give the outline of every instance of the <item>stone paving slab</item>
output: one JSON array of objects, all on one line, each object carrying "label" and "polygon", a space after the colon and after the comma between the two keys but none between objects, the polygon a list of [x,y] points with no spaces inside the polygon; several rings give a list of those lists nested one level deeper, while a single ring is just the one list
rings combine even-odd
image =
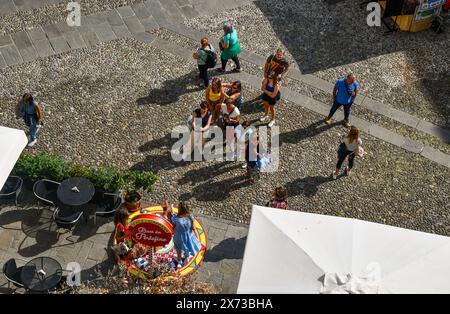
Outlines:
[{"label": "stone paving slab", "polygon": [[128,28],[131,33],[138,33],[145,32],[145,27],[142,25],[137,16],[134,16],[130,17],[124,18],[124,22],[125,24]]},{"label": "stone paving slab", "polygon": [[151,12],[153,17],[154,17],[159,26],[163,26],[169,24],[176,24],[176,21],[171,21],[167,19],[167,16],[164,9],[159,1],[155,0],[148,0],[144,2],[145,4]]},{"label": "stone paving slab", "polygon": [[85,42],[87,46],[92,46],[96,45],[100,43],[100,41],[96,34],[94,32],[90,31],[82,34],[83,39]]},{"label": "stone paving slab", "polygon": [[0,69],[3,69],[7,67],[6,61],[4,59],[1,53],[0,54]]},{"label": "stone paving slab", "polygon": [[155,36],[149,33],[145,32],[140,32],[142,33],[137,33],[133,34],[133,38],[134,38],[137,40],[147,43],[152,44],[153,42],[156,38]]},{"label": "stone paving slab", "polygon": [[50,38],[50,43],[54,51],[59,54],[60,53],[62,53],[67,52],[71,50],[65,38],[61,35],[62,36]]},{"label": "stone paving slab", "polygon": [[38,27],[31,29],[27,30],[28,35],[31,40],[34,41],[42,40],[47,38],[46,35],[41,26],[38,26]]},{"label": "stone paving slab", "polygon": [[13,0],[1,0],[0,3],[0,16],[7,15],[12,13],[17,12],[17,8],[14,3]]},{"label": "stone paving slab", "polygon": [[25,48],[31,47],[32,45],[31,41],[28,36],[27,32],[23,31],[17,33],[15,33],[11,36],[14,43],[19,50]]},{"label": "stone paving slab", "polygon": [[71,31],[73,32],[64,33],[64,37],[66,40],[68,44],[71,49],[78,49],[87,47],[87,46],[82,37],[78,31]]},{"label": "stone paving slab", "polygon": [[108,23],[104,23],[100,24],[97,24],[92,26],[92,30],[94,31],[98,38],[100,42],[105,42],[113,40],[117,38],[111,27]]},{"label": "stone paving slab", "polygon": [[62,35],[61,31],[58,28],[56,24],[49,24],[51,25],[47,25],[43,26],[43,29],[49,39],[61,37]]},{"label": "stone paving slab", "polygon": [[10,46],[6,46],[0,47],[0,52],[2,55],[7,65],[10,66],[22,63],[23,61],[21,56],[15,45],[8,45]]},{"label": "stone paving slab", "polygon": [[38,55],[34,47],[33,46],[29,46],[18,50],[22,58],[23,62],[27,62],[35,60],[38,56]]},{"label": "stone paving slab", "polygon": [[117,8],[117,12],[118,12],[122,19],[125,18],[130,17],[135,15],[135,12],[132,10],[131,6],[125,6]]},{"label": "stone paving slab", "polygon": [[450,144],[450,131],[447,130],[443,128],[437,126],[429,122],[422,120],[420,120],[416,127],[416,129],[429,134],[437,137],[441,139],[446,143]]},{"label": "stone paving slab", "polygon": [[180,8],[179,8],[183,15],[188,19],[192,19],[197,17],[200,16],[200,12],[197,11],[193,6],[189,5],[184,5],[186,6],[180,6]]},{"label": "stone paving slab", "polygon": [[441,152],[441,151],[432,148],[427,146],[425,146],[420,154],[424,157],[429,159],[435,161],[435,162],[445,166],[450,167],[450,156]]},{"label": "stone paving slab", "polygon": [[140,18],[139,20],[140,22],[143,26],[146,32],[150,32],[151,30],[159,28],[159,26],[156,21],[154,17],[152,16],[151,16],[147,18]]},{"label": "stone paving slab", "polygon": [[112,10],[107,12],[107,22],[112,26],[120,26],[124,24],[124,22],[122,18],[117,10]]},{"label": "stone paving slab", "polygon": [[383,128],[376,125],[372,125],[369,131],[369,134],[381,139],[394,145],[400,147],[402,147],[406,139],[402,136],[389,130]]},{"label": "stone paving slab", "polygon": [[35,47],[37,52],[40,57],[45,58],[55,54],[55,52],[52,47],[50,43],[47,38],[43,38],[45,39],[33,41],[34,47]]},{"label": "stone paving slab", "polygon": [[0,47],[11,45],[13,44],[13,42],[10,34],[8,34],[6,35],[0,36]]},{"label": "stone paving slab", "polygon": [[148,18],[152,16],[151,10],[142,2],[143,3],[136,3],[131,6],[132,9],[135,14],[135,16],[139,18],[139,19],[143,18],[142,19]]},{"label": "stone paving slab", "polygon": [[115,34],[117,38],[129,37],[131,34],[131,33],[128,28],[124,23],[123,25],[117,26],[112,26],[112,29]]}]

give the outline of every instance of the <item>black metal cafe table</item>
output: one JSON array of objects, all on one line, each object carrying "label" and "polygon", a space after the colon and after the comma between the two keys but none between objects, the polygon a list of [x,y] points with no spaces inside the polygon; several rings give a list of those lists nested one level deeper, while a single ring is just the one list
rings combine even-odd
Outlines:
[{"label": "black metal cafe table", "polygon": [[23,283],[26,288],[32,291],[41,292],[49,291],[57,286],[60,282],[62,278],[62,274],[63,270],[59,262],[54,259],[50,257],[37,257],[27,263],[23,268],[21,272],[21,278]]},{"label": "black metal cafe table", "polygon": [[58,199],[64,204],[70,206],[76,207],[84,205],[88,203],[93,197],[95,193],[95,189],[93,184],[88,179],[79,177],[74,177],[66,179],[62,182],[58,188],[57,193]]}]

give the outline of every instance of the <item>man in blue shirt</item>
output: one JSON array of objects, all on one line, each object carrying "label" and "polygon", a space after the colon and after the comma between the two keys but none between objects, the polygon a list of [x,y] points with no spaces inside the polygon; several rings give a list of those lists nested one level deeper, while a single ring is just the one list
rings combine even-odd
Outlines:
[{"label": "man in blue shirt", "polygon": [[350,109],[359,91],[359,84],[356,79],[356,77],[353,73],[347,74],[347,78],[342,78],[337,81],[333,90],[333,105],[328,116],[325,120],[325,123],[329,125],[331,124],[331,119],[332,117],[339,107],[344,106],[344,127],[349,128],[350,126],[349,121]]}]

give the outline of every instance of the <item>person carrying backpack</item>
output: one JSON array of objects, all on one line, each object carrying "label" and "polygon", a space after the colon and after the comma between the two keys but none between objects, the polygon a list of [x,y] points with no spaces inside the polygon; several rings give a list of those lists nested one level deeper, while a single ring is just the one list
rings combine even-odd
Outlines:
[{"label": "person carrying backpack", "polygon": [[23,117],[25,123],[29,128],[30,134],[30,138],[28,143],[28,147],[33,147],[37,142],[37,133],[39,126],[42,126],[42,111],[40,107],[37,102],[33,99],[32,95],[26,92],[23,96],[21,100],[19,96],[17,107],[16,105],[16,117]]},{"label": "person carrying backpack", "polygon": [[279,209],[283,209],[287,210],[288,209],[287,192],[285,188],[281,187],[277,187],[274,192],[273,197],[266,205],[266,207],[270,207]]},{"label": "person carrying backpack", "polygon": [[207,37],[201,38],[201,47],[194,53],[193,58],[197,60],[198,68],[200,73],[199,74],[200,79],[202,79],[205,85],[199,87],[203,87],[208,88],[209,84],[208,68],[215,68],[217,61],[217,56],[215,51],[213,47],[209,42]]}]

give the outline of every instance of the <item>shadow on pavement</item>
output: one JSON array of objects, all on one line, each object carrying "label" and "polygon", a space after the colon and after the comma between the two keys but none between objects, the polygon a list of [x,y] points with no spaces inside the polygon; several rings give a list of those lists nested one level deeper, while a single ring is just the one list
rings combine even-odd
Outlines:
[{"label": "shadow on pavement", "polygon": [[238,239],[232,238],[228,238],[224,240],[217,245],[212,249],[207,251],[205,255],[204,262],[218,262],[224,259],[242,259],[244,255],[245,247],[247,239],[247,236]]}]

